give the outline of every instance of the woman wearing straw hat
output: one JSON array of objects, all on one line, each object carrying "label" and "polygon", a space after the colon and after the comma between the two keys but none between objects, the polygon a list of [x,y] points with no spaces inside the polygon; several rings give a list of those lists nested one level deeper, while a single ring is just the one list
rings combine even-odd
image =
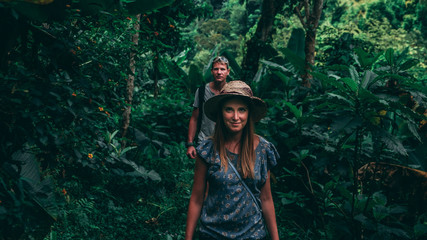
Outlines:
[{"label": "woman wearing straw hat", "polygon": [[[209,99],[205,104],[204,110],[208,118],[216,122],[214,134],[211,138],[203,141],[197,148],[197,156],[195,165],[194,182],[187,215],[186,240],[193,239],[198,219],[200,218],[199,239],[207,240],[212,239],[267,239],[267,232],[273,240],[279,239],[273,202],[270,185],[270,168],[275,166],[279,157],[274,145],[254,133],[254,124],[265,116],[267,110],[266,105],[262,100],[254,96],[249,86],[240,81],[231,81],[221,90],[220,94]],[[205,199],[205,190],[209,182],[209,190]]]}]

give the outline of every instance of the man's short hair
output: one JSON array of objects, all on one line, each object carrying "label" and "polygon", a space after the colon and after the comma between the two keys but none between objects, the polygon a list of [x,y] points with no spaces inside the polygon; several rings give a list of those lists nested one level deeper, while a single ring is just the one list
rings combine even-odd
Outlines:
[{"label": "man's short hair", "polygon": [[212,68],[215,63],[219,63],[226,64],[228,70],[229,66],[229,62],[228,59],[223,56],[218,56],[214,58],[212,62]]}]

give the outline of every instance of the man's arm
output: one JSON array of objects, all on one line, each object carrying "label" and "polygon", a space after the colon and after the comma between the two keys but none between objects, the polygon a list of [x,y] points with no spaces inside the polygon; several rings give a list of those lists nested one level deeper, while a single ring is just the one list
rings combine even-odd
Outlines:
[{"label": "man's arm", "polygon": [[[193,143],[197,129],[198,120],[199,114],[199,108],[193,108],[192,116],[191,117],[189,123],[188,134],[187,139],[187,143]],[[194,159],[196,156],[196,151],[194,146],[189,146],[188,145],[186,154],[189,158]]]}]

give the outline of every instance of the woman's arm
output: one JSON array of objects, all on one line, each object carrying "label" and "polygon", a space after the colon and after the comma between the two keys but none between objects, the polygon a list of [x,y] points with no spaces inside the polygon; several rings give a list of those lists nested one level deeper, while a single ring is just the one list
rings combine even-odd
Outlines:
[{"label": "woman's arm", "polygon": [[270,234],[272,240],[279,240],[275,211],[274,204],[271,192],[270,179],[270,171],[268,171],[268,176],[266,181],[264,185],[261,190],[260,196],[262,207],[263,215],[267,225],[268,230]]},{"label": "woman's arm", "polygon": [[188,240],[192,240],[194,234],[198,219],[199,219],[204,198],[206,185],[206,181],[207,165],[198,157],[196,157],[196,160],[194,174],[194,178],[192,192],[189,204],[187,216],[186,228],[185,239]]}]

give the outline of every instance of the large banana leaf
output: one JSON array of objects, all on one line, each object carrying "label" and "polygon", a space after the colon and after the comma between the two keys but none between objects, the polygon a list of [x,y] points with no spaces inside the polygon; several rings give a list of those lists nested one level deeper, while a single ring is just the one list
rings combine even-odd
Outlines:
[{"label": "large banana leaf", "polygon": [[190,66],[188,76],[188,82],[187,86],[190,91],[190,93],[195,93],[195,92],[197,88],[198,87],[204,83],[204,79],[203,74],[202,74],[200,69],[197,65],[193,64],[191,65]]},{"label": "large banana leaf", "polygon": [[305,59],[305,33],[303,29],[301,28],[297,28],[292,30],[291,36],[288,42],[287,48],[292,51],[298,56],[303,59]]},{"label": "large banana leaf", "polygon": [[154,0],[156,1],[150,0],[136,0],[132,1],[126,0],[120,0],[123,2],[127,2],[126,7],[127,5],[127,10],[132,14],[145,13],[164,7],[172,4],[175,0]]},{"label": "large banana leaf", "polygon": [[300,56],[292,50],[288,48],[283,48],[279,50],[286,56],[286,60],[288,60],[294,66],[297,71],[302,72],[304,71],[305,63],[305,59]]},{"label": "large banana leaf", "polygon": [[24,190],[35,203],[47,214],[53,219],[56,220],[59,212],[53,189],[54,189],[54,184],[50,178],[41,179],[39,168],[34,155],[30,153],[22,151],[18,151],[12,155],[12,159],[20,165],[15,167],[21,179],[24,183]]},{"label": "large banana leaf", "polygon": [[237,62],[234,55],[230,51],[226,50],[224,50],[219,54],[225,57],[229,60],[229,65],[231,69],[231,73],[230,73],[233,77],[235,79],[240,79],[241,73],[241,68],[239,64]]}]

